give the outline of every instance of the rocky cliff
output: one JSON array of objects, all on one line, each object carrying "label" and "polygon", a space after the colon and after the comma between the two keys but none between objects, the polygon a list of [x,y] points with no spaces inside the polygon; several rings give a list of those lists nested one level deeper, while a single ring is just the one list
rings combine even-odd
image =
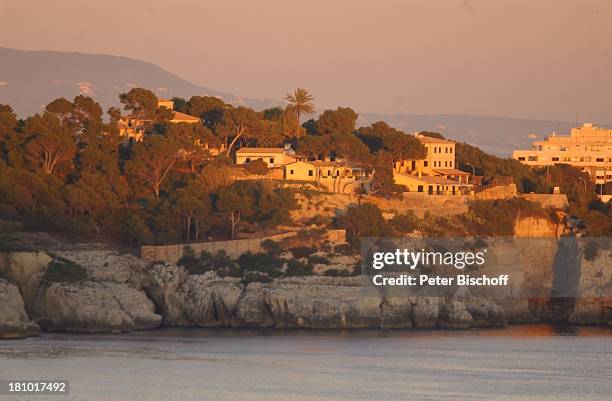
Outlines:
[{"label": "rocky cliff", "polygon": [[76,282],[44,282],[45,272],[53,258],[45,252],[15,252],[3,256],[3,262],[0,266],[0,272],[5,278],[6,285],[0,287],[0,296],[11,300],[11,305],[0,309],[0,322],[9,322],[20,321],[30,324],[35,330],[24,328],[23,336],[36,334],[39,327],[46,331],[99,332],[118,332],[154,328],[160,325],[162,317],[155,313],[155,305],[147,296],[144,289],[148,274],[145,270],[145,264],[137,258],[112,252],[88,251],[77,251],[73,252],[58,252],[54,257],[62,257],[77,263],[87,269],[86,279]]},{"label": "rocky cliff", "polygon": [[25,311],[23,301],[17,287],[9,282],[5,279],[0,279],[0,339],[21,338],[37,335],[40,333],[39,327],[30,320]]},{"label": "rocky cliff", "polygon": [[608,248],[581,257],[578,275],[570,277],[577,291],[570,301],[554,302],[550,296],[560,281],[554,265],[559,258],[557,241],[553,240],[544,245],[536,241],[522,249],[519,255],[502,241],[489,248],[489,257],[496,262],[491,275],[510,269],[516,271],[516,281],[507,293],[488,294],[463,292],[444,297],[415,296],[406,292],[404,288],[375,287],[367,285],[364,277],[335,277],[313,276],[276,279],[268,283],[244,283],[241,279],[217,276],[214,272],[191,276],[182,268],[172,264],[147,264],[134,256],[105,251],[85,251],[59,252],[53,256],[66,258],[86,268],[87,278],[77,282],[46,282],[43,276],[52,257],[45,253],[13,253],[2,257],[0,287],[0,337],[22,337],[38,334],[39,327],[46,331],[99,332],[117,332],[154,328],[160,326],[338,329],[361,328],[449,328],[498,327],[513,323],[552,321],[565,321],[580,324],[612,324],[612,305],[610,297],[612,278],[612,253]]},{"label": "rocky cliff", "polygon": [[366,284],[363,277],[336,278],[315,276],[278,279],[270,283],[252,283],[244,286],[239,279],[220,278],[211,272],[201,275],[187,275],[182,268],[172,265],[159,264],[151,268],[153,280],[149,293],[164,316],[163,324],[171,326],[227,327],[257,327],[327,329],[362,328],[458,328],[504,326],[506,320],[500,307],[490,302],[474,299],[463,300],[404,296],[401,292],[383,291]]}]

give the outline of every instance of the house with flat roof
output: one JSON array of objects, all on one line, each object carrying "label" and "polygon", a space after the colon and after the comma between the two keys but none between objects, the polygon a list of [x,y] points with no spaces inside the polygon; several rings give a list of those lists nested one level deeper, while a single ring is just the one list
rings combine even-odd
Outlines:
[{"label": "house with flat roof", "polygon": [[286,165],[297,161],[300,158],[294,154],[291,149],[283,148],[268,148],[246,147],[242,147],[235,152],[236,165],[245,165],[256,160],[261,160],[265,162],[269,168],[282,167]]},{"label": "house with flat roof", "polygon": [[524,164],[530,166],[548,166],[558,164],[567,164],[578,168],[585,172],[589,173],[596,184],[604,184],[612,181],[612,129],[606,129],[595,126],[591,123],[586,123],[581,126],[572,129],[569,135],[560,135],[553,133],[542,141],[534,141],[531,150],[515,150],[512,157]]},{"label": "house with flat roof", "polygon": [[394,162],[394,178],[396,184],[405,186],[409,192],[421,192],[429,194],[444,194],[451,195],[472,193],[474,187],[470,182],[471,174],[457,169],[455,158],[456,142],[450,140],[431,137],[416,132],[415,136],[425,148],[426,152],[424,159],[398,160]]},{"label": "house with flat roof", "polygon": [[455,150],[456,144],[454,141],[427,136],[416,132],[415,136],[425,148],[426,154],[423,159],[396,160],[394,164],[394,171],[398,173],[406,173],[410,174],[420,172],[426,175],[436,175],[434,169],[456,169],[455,158]]}]

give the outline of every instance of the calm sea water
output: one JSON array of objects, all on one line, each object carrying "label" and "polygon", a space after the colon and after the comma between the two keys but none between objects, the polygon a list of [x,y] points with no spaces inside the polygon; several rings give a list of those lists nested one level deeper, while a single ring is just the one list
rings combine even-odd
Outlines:
[{"label": "calm sea water", "polygon": [[[237,401],[392,400],[551,400],[612,401],[612,330],[605,328],[556,328],[551,325],[513,327],[501,330],[439,331],[265,332],[168,329],[124,335],[46,335],[34,339],[0,342],[0,379],[69,379],[71,395],[39,397],[19,396],[14,400],[158,401],[225,400]],[[12,398],[0,395],[0,400]]]}]

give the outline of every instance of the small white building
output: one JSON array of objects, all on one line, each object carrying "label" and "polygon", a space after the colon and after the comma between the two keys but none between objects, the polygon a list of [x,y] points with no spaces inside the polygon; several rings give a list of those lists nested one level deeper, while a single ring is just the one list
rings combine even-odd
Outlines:
[{"label": "small white building", "polygon": [[265,162],[269,168],[281,167],[297,161],[297,157],[294,155],[290,155],[288,150],[284,148],[267,148],[243,147],[236,151],[235,155],[236,159],[236,164],[241,165],[245,165],[256,160],[261,160]]}]

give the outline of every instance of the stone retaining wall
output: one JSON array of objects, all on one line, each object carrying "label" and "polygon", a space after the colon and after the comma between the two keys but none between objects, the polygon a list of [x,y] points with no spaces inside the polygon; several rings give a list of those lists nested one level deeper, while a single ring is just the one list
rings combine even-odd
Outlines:
[{"label": "stone retaining wall", "polygon": [[[163,261],[169,263],[176,263],[183,255],[186,246],[190,246],[197,255],[204,251],[214,254],[220,251],[223,251],[232,258],[237,258],[241,255],[247,252],[256,253],[263,252],[262,242],[268,240],[279,241],[286,238],[297,236],[299,232],[297,230],[265,237],[249,239],[243,239],[224,241],[219,241],[165,245],[149,245],[141,246],[140,253],[141,258],[147,262],[158,261]],[[321,240],[326,240],[334,244],[346,243],[346,231],[342,229],[327,230]]]}]

